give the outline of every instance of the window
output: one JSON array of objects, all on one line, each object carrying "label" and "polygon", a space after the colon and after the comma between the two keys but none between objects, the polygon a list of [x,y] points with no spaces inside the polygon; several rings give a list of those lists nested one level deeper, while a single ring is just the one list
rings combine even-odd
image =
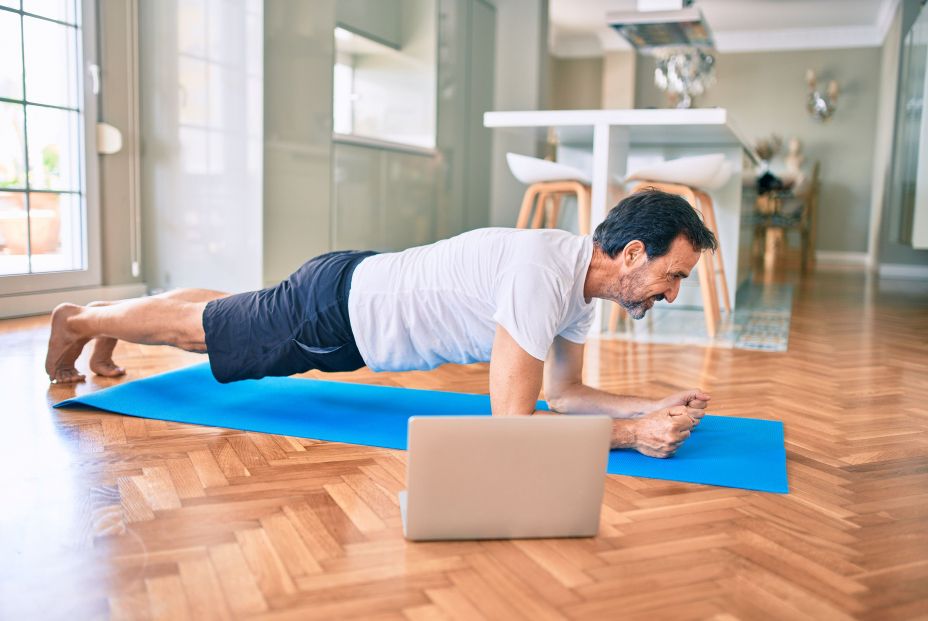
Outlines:
[{"label": "window", "polygon": [[[89,284],[84,276],[95,277],[89,269],[92,259],[89,250],[85,142],[85,118],[94,118],[86,109],[82,81],[84,34],[81,26],[83,2],[77,0],[0,0],[0,118],[0,293]],[[65,272],[72,273],[56,279],[39,279],[45,286],[24,286],[21,278]]]},{"label": "window", "polygon": [[354,76],[353,55],[342,52],[337,55],[334,68],[333,85],[333,131],[340,134],[353,134],[353,110],[355,97],[353,93],[354,83]]},{"label": "window", "polygon": [[[411,22],[406,42],[399,50],[341,27],[334,29],[336,55],[333,77],[333,127],[336,137],[352,136],[429,149],[435,148],[436,92],[435,24],[432,14],[422,10]],[[429,3],[423,3],[423,7],[430,8]]]}]

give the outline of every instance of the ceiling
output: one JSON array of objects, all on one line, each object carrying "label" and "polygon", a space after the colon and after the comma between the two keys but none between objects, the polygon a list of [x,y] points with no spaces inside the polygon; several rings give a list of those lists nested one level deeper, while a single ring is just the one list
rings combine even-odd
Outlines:
[{"label": "ceiling", "polygon": [[[713,34],[719,51],[735,52],[881,46],[900,0],[696,0],[695,4],[702,12]],[[636,11],[636,0],[549,0],[550,46],[552,54],[561,57],[597,56],[609,51],[631,49],[625,40],[608,26],[605,19],[607,12]]]}]

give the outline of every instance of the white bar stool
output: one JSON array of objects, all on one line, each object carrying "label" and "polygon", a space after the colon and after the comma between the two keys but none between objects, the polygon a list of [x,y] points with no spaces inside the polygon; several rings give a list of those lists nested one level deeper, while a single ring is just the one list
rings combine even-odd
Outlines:
[{"label": "white bar stool", "polygon": [[516,225],[517,228],[553,228],[557,226],[561,200],[567,195],[575,195],[577,199],[578,227],[580,235],[590,235],[591,177],[582,170],[563,164],[514,153],[507,153],[507,161],[513,175],[521,182],[528,185],[523,198]]},{"label": "white bar stool", "polygon": [[[720,320],[719,297],[720,292],[727,314],[731,313],[732,309],[723,260],[722,249],[712,199],[705,190],[717,189],[725,185],[732,175],[732,166],[722,153],[669,160],[637,171],[627,177],[627,181],[640,181],[631,191],[634,193],[652,188],[681,196],[700,213],[705,224],[715,236],[719,244],[715,255],[704,250],[697,266],[707,330],[710,337],[714,337]],[[624,313],[620,307],[614,306],[610,315],[609,330],[613,332],[617,330],[619,320]]]}]

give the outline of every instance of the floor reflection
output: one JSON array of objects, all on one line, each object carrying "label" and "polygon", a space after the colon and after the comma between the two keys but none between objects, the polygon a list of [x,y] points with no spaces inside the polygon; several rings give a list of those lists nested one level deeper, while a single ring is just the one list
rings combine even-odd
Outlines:
[{"label": "floor reflection", "polygon": [[793,291],[793,285],[780,283],[755,284],[750,282],[739,289],[733,315],[723,314],[716,336],[712,338],[708,334],[702,309],[689,307],[678,307],[659,302],[640,322],[626,319],[612,338],[631,342],[684,345],[697,345],[721,348],[781,352],[787,351],[790,326]]}]

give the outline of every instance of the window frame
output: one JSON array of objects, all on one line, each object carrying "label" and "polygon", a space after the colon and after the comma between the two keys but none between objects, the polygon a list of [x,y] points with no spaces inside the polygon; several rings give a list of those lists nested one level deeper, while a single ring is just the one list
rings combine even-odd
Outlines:
[{"label": "window frame", "polygon": [[[96,44],[97,0],[74,0],[79,3],[80,28],[78,88],[81,95],[80,125],[79,134],[84,157],[80,167],[83,185],[84,234],[86,263],[84,269],[66,271],[0,276],[0,296],[15,295],[97,286],[101,284],[101,246],[99,156],[97,152],[96,128],[98,116],[98,96],[89,80],[91,67],[98,64]],[[22,14],[42,19],[49,19],[29,13]],[[23,7],[20,2],[20,10],[12,9],[18,15]]]}]

